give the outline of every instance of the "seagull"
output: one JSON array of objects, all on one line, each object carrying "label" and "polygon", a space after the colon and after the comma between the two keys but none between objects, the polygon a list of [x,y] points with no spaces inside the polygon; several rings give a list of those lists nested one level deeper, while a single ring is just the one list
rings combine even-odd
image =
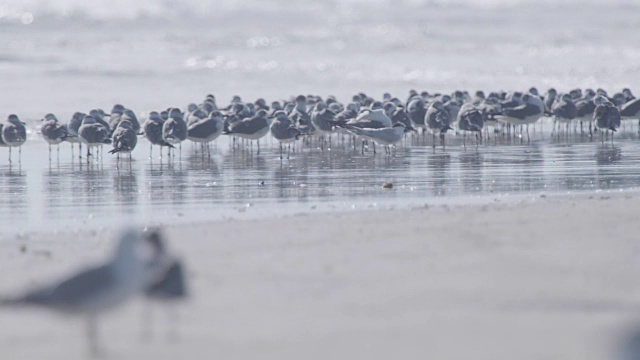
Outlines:
[{"label": "seagull", "polygon": [[445,144],[445,140],[444,136],[448,130],[453,130],[450,126],[451,120],[450,115],[446,109],[441,101],[434,101],[429,107],[426,112],[424,122],[433,136],[434,141],[433,145],[435,148],[435,136],[439,134],[443,148]]},{"label": "seagull", "polygon": [[19,147],[19,162],[21,159],[21,146],[25,143],[27,134],[25,125],[20,120],[16,114],[10,114],[3,126],[1,136],[3,143],[9,147],[9,163],[11,163],[11,147]]},{"label": "seagull", "polygon": [[476,139],[478,144],[484,124],[484,117],[482,113],[479,108],[471,103],[467,103],[461,107],[458,116],[458,126],[460,130],[464,131],[463,140],[463,145],[466,146],[466,131],[476,132]]},{"label": "seagull", "polygon": [[251,140],[256,140],[257,142],[258,149],[257,153],[260,153],[259,139],[265,136],[269,131],[271,121],[266,110],[259,110],[253,117],[240,120],[230,124],[228,130],[222,132],[226,135],[231,135]]},{"label": "seagull", "polygon": [[82,144],[80,141],[78,134],[78,130],[82,123],[83,118],[86,114],[79,112],[75,112],[72,117],[66,125],[68,134],[67,141],[71,143],[72,155],[73,157],[73,144],[78,142],[79,150],[79,158],[82,158]]},{"label": "seagull", "polygon": [[307,101],[306,96],[300,95],[295,98],[295,106],[289,115],[290,119],[296,123],[299,130],[305,135],[311,135],[316,131],[311,121],[311,118],[307,110]]},{"label": "seagull", "polygon": [[555,88],[551,88],[547,90],[547,92],[544,97],[545,112],[549,115],[552,115],[552,108],[558,94]]},{"label": "seagull", "polygon": [[135,133],[139,135],[141,128],[139,121],[137,117],[133,111],[129,109],[125,109],[123,114],[121,118],[121,122],[125,120],[130,122]]},{"label": "seagull", "polygon": [[616,132],[617,128],[619,128],[621,123],[621,119],[620,112],[617,107],[603,96],[599,95],[594,100],[595,105],[596,103],[596,108],[593,116],[594,122],[597,128],[602,130],[606,130],[606,136],[608,137],[609,130]]},{"label": "seagull", "polygon": [[188,127],[188,134],[187,138],[192,141],[197,143],[206,144],[208,150],[208,144],[218,138],[224,129],[224,122],[222,113],[219,111],[212,111],[206,119],[201,119],[191,123]]},{"label": "seagull", "polygon": [[[42,120],[41,133],[46,142],[49,144],[49,160],[51,160],[51,145],[58,145],[62,142],[66,140],[69,134],[66,126],[59,123],[57,118],[54,114],[48,113]],[[59,145],[57,148],[58,155],[59,157]]]},{"label": "seagull", "polygon": [[317,133],[320,135],[333,132],[333,127],[332,123],[336,115],[335,113],[328,109],[327,105],[323,102],[316,103],[316,105],[310,116],[311,123],[312,123]]},{"label": "seagull", "polygon": [[274,118],[270,126],[270,131],[272,136],[279,142],[280,148],[280,159],[282,159],[283,148],[283,144],[287,144],[288,148],[287,155],[287,159],[291,158],[290,157],[290,143],[296,140],[298,140],[301,135],[300,130],[296,128],[293,122],[289,118],[284,111],[278,111],[274,114]]},{"label": "seagull", "polygon": [[423,130],[423,134],[426,128],[425,121],[425,117],[427,110],[426,101],[422,97],[416,96],[408,102],[407,107],[407,113],[412,121],[413,127]]},{"label": "seagull", "polygon": [[32,306],[41,307],[66,314],[78,315],[85,318],[87,323],[87,334],[91,352],[97,356],[100,352],[98,339],[97,318],[107,312],[120,306],[137,295],[141,294],[153,284],[158,282],[159,274],[150,264],[154,262],[149,256],[140,256],[145,246],[149,246],[138,231],[128,230],[122,236],[112,258],[102,265],[86,269],[77,273],[58,283],[38,288],[18,297],[0,300],[0,304],[4,306]]},{"label": "seagull", "polygon": [[[403,139],[405,131],[407,131],[404,124],[399,122],[390,127],[380,128],[363,128],[348,124],[349,123],[343,125],[348,131],[355,135],[372,141],[385,147],[385,153],[390,155],[391,153],[389,147],[399,142]],[[376,152],[374,146],[374,155]],[[364,146],[363,151],[364,153]]]},{"label": "seagull", "polygon": [[355,119],[348,121],[347,124],[357,127],[362,128],[374,129],[391,127],[393,123],[390,117],[386,115],[384,109],[377,109],[373,110],[367,109],[362,109]]},{"label": "seagull", "polygon": [[620,114],[623,119],[640,119],[640,98],[636,98],[627,102],[620,106]]},{"label": "seagull", "polygon": [[324,135],[328,133],[329,143],[329,150],[331,147],[331,135],[334,131],[333,122],[335,118],[336,114],[327,107],[326,103],[322,102],[316,103],[316,105],[310,116],[311,122],[314,127],[317,134],[320,135],[321,149],[324,150]]},{"label": "seagull", "polygon": [[[152,153],[153,145],[164,146],[172,148],[175,147],[163,139],[163,120],[158,112],[152,111],[143,126],[144,135],[150,143],[150,160],[152,157]],[[160,157],[162,157],[162,150],[160,153]]]},{"label": "seagull", "polygon": [[593,115],[596,106],[593,101],[596,94],[593,90],[587,89],[584,94],[582,99],[575,101],[577,111],[576,116],[576,120],[580,121],[581,129],[583,128],[583,123],[586,122],[589,124],[589,133],[592,137],[592,131]]},{"label": "seagull", "polygon": [[[109,119],[108,125],[111,132],[115,131],[123,116],[125,111],[125,107],[121,104],[117,104],[113,106]],[[96,118],[101,117],[91,113],[89,114],[95,117]]]},{"label": "seagull", "polygon": [[569,127],[572,120],[576,118],[577,114],[577,108],[570,94],[563,94],[559,100],[554,103],[552,107],[551,112],[553,116],[554,124],[554,131],[556,122],[566,124],[566,131],[568,132]]},{"label": "seagull", "polygon": [[544,105],[539,97],[528,94],[524,94],[520,99],[523,103],[514,107],[504,107],[504,102],[503,104],[502,115],[496,115],[495,117],[498,121],[515,126],[520,125],[527,125],[527,136],[528,134],[528,125],[534,123],[540,119],[544,112]]},{"label": "seagull", "polygon": [[129,159],[131,159],[131,153],[137,144],[137,133],[134,128],[133,124],[127,119],[123,118],[119,123],[114,132],[112,137],[113,149],[108,152],[112,154],[118,153],[118,160],[121,153],[129,153]]},{"label": "seagull", "polygon": [[84,118],[80,127],[78,131],[80,141],[87,146],[87,161],[90,154],[90,147],[100,147],[105,144],[110,144],[111,140],[109,137],[109,132],[107,128],[100,124],[96,122],[96,119],[92,115],[88,115],[84,117]]},{"label": "seagull", "polygon": [[404,108],[400,107],[397,107],[391,118],[393,124],[399,123],[403,123],[404,124],[406,129],[412,130],[416,130],[413,128],[411,120]]},{"label": "seagull", "polygon": [[187,126],[185,122],[179,109],[173,107],[169,112],[169,118],[163,124],[162,130],[163,138],[167,143],[174,145],[179,144],[187,138],[188,132]]}]

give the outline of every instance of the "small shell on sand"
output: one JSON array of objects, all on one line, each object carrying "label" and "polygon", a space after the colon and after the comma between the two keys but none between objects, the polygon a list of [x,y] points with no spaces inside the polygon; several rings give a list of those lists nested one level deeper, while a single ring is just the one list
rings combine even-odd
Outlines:
[{"label": "small shell on sand", "polygon": [[392,189],[393,187],[393,183],[389,182],[384,182],[382,187],[384,188],[382,189]]}]

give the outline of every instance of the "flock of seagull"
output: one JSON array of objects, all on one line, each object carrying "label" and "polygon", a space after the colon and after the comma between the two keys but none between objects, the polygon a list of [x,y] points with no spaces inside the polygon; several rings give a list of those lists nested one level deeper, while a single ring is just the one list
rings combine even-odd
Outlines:
[{"label": "flock of seagull", "polygon": [[59,282],[31,290],[19,296],[0,299],[0,305],[4,307],[41,307],[65,314],[83,317],[87,322],[87,336],[91,352],[94,356],[101,354],[98,338],[97,323],[98,317],[140,295],[149,300],[162,301],[173,301],[183,299],[188,295],[183,263],[167,250],[165,239],[158,230],[138,231],[131,229],[124,232],[112,258],[106,263],[80,271]]},{"label": "flock of seagull", "polygon": [[[475,133],[477,142],[482,141],[482,131],[492,126],[495,132],[505,132],[522,137],[524,126],[528,134],[528,127],[546,116],[554,120],[553,132],[560,132],[563,124],[567,133],[572,123],[579,123],[582,133],[588,130],[590,137],[595,130],[605,134],[605,138],[620,127],[622,119],[640,119],[640,102],[627,87],[610,97],[604,89],[575,89],[562,94],[551,88],[542,96],[535,87],[526,91],[492,92],[487,95],[479,90],[472,96],[466,91],[455,91],[451,94],[410,91],[405,101],[386,92],[379,101],[363,93],[355,94],[346,105],[330,95],[325,99],[315,95],[300,95],[287,101],[274,101],[269,105],[262,97],[254,102],[244,102],[238,95],[226,106],[218,106],[214,95],[207,95],[202,103],[190,103],[184,111],[176,107],[150,113],[142,125],[134,111],[116,103],[108,114],[101,109],[93,109],[87,114],[77,111],[65,125],[52,113],[44,115],[40,132],[49,145],[58,145],[63,142],[78,143],[82,158],[82,145],[86,146],[87,160],[91,155],[91,148],[101,149],[105,145],[112,145],[111,154],[131,154],[137,145],[139,136],[143,136],[149,141],[151,154],[154,146],[167,147],[169,152],[186,140],[199,144],[204,152],[210,153],[209,144],[223,134],[238,138],[256,142],[260,153],[259,140],[269,133],[280,143],[280,159],[286,146],[289,158],[292,143],[300,139],[318,138],[322,145],[335,133],[351,135],[363,139],[363,153],[365,141],[372,141],[375,154],[375,143],[384,147],[387,154],[391,154],[391,147],[402,141],[408,131],[431,132],[434,146],[438,135],[443,147],[446,133],[451,130]],[[4,123],[0,123],[0,146],[19,147],[26,141],[26,127],[13,113]]]}]

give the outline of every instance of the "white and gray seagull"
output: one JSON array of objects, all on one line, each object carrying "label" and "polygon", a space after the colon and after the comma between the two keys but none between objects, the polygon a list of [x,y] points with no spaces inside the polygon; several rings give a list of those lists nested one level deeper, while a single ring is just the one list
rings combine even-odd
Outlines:
[{"label": "white and gray seagull", "polygon": [[224,129],[224,125],[223,114],[217,110],[210,113],[209,116],[203,119],[195,118],[192,123],[189,124],[187,129],[188,133],[187,138],[194,142],[202,144],[203,155],[205,150],[210,154],[209,147],[209,143],[217,139]]},{"label": "white and gray seagull", "polygon": [[257,154],[260,154],[260,144],[259,139],[265,136],[269,131],[272,119],[268,117],[267,111],[261,109],[252,117],[243,119],[230,124],[228,130],[224,131],[224,134],[257,141]]},{"label": "white and gray seagull", "polygon": [[3,126],[1,136],[2,140],[5,145],[9,147],[9,161],[11,164],[11,147],[18,147],[19,151],[19,162],[21,159],[21,146],[25,143],[27,135],[25,125],[20,120],[16,114],[10,114]]},{"label": "white and gray seagull", "polygon": [[78,128],[79,140],[87,146],[87,161],[89,156],[91,156],[90,149],[91,147],[95,147],[99,149],[103,145],[112,143],[109,137],[109,130],[99,123],[96,120],[93,116],[88,115],[83,118],[82,125]]},{"label": "white and gray seagull", "polygon": [[142,294],[153,284],[157,283],[161,274],[156,266],[151,266],[156,262],[148,255],[144,255],[145,245],[149,250],[149,244],[139,231],[128,230],[122,236],[112,258],[103,265],[85,269],[57,283],[39,288],[28,292],[20,296],[2,299],[0,304],[4,306],[32,306],[45,308],[65,314],[70,314],[80,316],[86,320],[87,328],[87,335],[91,352],[97,356],[100,352],[97,324],[98,317],[111,310],[116,308],[137,295]]},{"label": "white and gray seagull", "polygon": [[[153,110],[143,125],[143,130],[145,138],[149,141],[150,145],[150,153],[149,158],[152,159],[153,144],[161,147],[165,146],[170,148],[174,148],[173,145],[164,140],[163,135],[163,125],[164,121],[159,113]],[[160,150],[160,158],[162,158],[162,150]]]},{"label": "white and gray seagull", "polygon": [[270,126],[271,135],[279,142],[280,150],[280,159],[283,159],[283,144],[287,144],[287,159],[290,159],[290,143],[298,139],[302,135],[299,129],[295,127],[294,123],[287,115],[285,111],[279,110],[274,113],[274,118]]},{"label": "white and gray seagull", "polygon": [[123,118],[118,124],[112,136],[113,149],[108,152],[112,154],[117,154],[118,160],[120,157],[120,153],[129,153],[129,159],[131,159],[131,153],[137,144],[137,132],[135,129],[133,124],[127,119]]},{"label": "white and gray seagull", "polygon": [[60,124],[57,118],[54,114],[48,113],[50,114],[46,114],[42,120],[42,125],[40,131],[44,139],[49,145],[49,160],[51,160],[51,145],[57,145],[57,153],[59,158],[59,144],[66,140],[69,135],[66,125]]}]

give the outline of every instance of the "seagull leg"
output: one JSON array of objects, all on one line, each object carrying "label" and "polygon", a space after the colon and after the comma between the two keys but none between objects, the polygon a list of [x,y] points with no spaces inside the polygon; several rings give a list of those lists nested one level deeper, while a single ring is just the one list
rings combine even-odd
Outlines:
[{"label": "seagull leg", "polygon": [[79,142],[79,158],[82,159],[82,144],[83,143]]},{"label": "seagull leg", "polygon": [[376,149],[375,142],[371,142],[373,143],[373,153],[375,156],[376,152]]},{"label": "seagull leg", "polygon": [[257,155],[261,154],[260,153],[260,139],[257,139]]},{"label": "seagull leg", "polygon": [[89,344],[89,348],[92,356],[97,358],[100,354],[100,351],[98,341],[97,319],[94,314],[88,316],[87,321],[87,337]]},{"label": "seagull leg", "polygon": [[283,158],[283,150],[282,143],[279,144],[280,150],[280,160],[284,159]]},{"label": "seagull leg", "polygon": [[10,165],[12,163],[11,159],[11,155],[12,151],[11,147],[9,147],[9,161]]},{"label": "seagull leg", "polygon": [[49,144],[49,160],[51,163],[51,144]]}]

